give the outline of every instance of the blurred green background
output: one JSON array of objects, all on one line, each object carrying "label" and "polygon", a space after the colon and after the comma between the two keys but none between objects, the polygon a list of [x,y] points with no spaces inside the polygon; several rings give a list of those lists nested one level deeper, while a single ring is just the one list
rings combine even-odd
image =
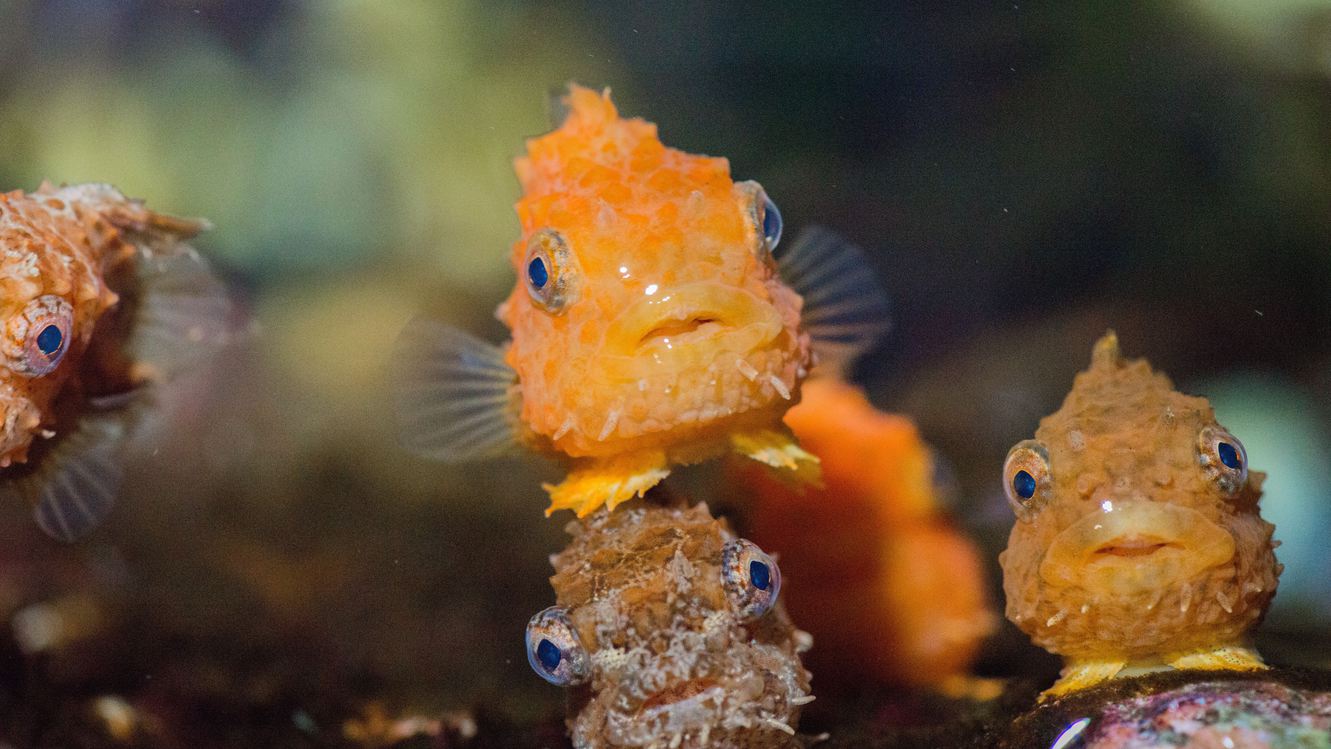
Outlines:
[{"label": "blurred green background", "polygon": [[[502,0],[0,0],[0,187],[32,189],[42,182],[108,181],[162,211],[209,217],[217,227],[198,242],[229,278],[255,324],[253,340],[181,394],[110,523],[80,547],[55,547],[29,526],[26,507],[1,507],[0,612],[15,623],[42,611],[80,612],[58,643],[36,648],[13,626],[0,714],[49,723],[41,691],[128,694],[138,706],[192,704],[181,694],[220,698],[232,711],[197,719],[201,734],[273,721],[320,732],[357,699],[435,713],[487,702],[523,718],[558,710],[562,695],[528,673],[519,643],[527,617],[550,602],[547,555],[563,546],[560,520],[545,521],[539,482],[558,470],[534,457],[456,469],[420,461],[397,450],[386,395],[394,336],[410,315],[425,311],[497,341],[504,332],[491,313],[514,282],[503,252],[517,234],[511,158],[547,126],[546,97],[570,81],[612,87],[622,111],[658,122],[667,145],[729,157],[737,177],[761,181],[793,226],[825,223],[864,245],[893,299],[895,331],[857,372],[879,405],[913,415],[958,476],[954,513],[996,557],[1011,521],[997,479],[1004,453],[1059,404],[1099,333],[1117,328],[1127,354],[1146,356],[1187,390],[1212,396],[1222,421],[1247,444],[1252,466],[1270,472],[1266,502],[1288,568],[1267,629],[1272,649],[1297,660],[1325,658],[1285,644],[1331,626],[1331,356],[1331,4],[1323,0],[1180,0],[1125,3],[845,3],[616,3]],[[993,664],[1030,655],[1010,628],[994,645]]]}]

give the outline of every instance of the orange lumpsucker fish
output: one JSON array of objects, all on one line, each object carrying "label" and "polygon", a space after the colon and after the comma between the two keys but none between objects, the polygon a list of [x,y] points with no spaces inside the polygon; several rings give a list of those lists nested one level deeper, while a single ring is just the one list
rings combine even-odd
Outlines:
[{"label": "orange lumpsucker fish", "polygon": [[530,665],[544,680],[570,688],[568,726],[574,746],[581,749],[676,747],[680,749],[773,749],[805,746],[794,734],[803,706],[814,700],[800,654],[811,646],[809,635],[794,628],[779,599],[783,586],[777,563],[754,544],[734,536],[725,521],[713,518],[704,503],[687,508],[677,499],[658,504],[650,497],[614,513],[601,513],[567,524],[572,539],[567,549],[551,558],[556,573],[551,579],[559,604],[539,612],[527,625],[526,648]]},{"label": "orange lumpsucker fish", "polygon": [[205,227],[204,223],[156,214],[107,185],[87,184],[56,188],[46,184],[34,193],[15,191],[0,195],[0,315],[4,329],[0,339],[0,490],[32,502],[36,521],[47,534],[69,542],[93,528],[113,506],[121,475],[121,451],[126,438],[148,403],[148,384],[161,381],[195,363],[224,340],[229,307],[224,289],[186,241]]},{"label": "orange lumpsucker fish", "polygon": [[582,517],[605,503],[611,508],[659,483],[675,464],[696,462],[733,450],[773,466],[816,477],[816,459],[801,449],[780,421],[817,357],[825,365],[846,361],[871,343],[886,324],[886,299],[861,254],[825,230],[810,229],[786,252],[776,252],[782,231],[780,212],[756,182],[732,182],[728,161],[666,148],[649,122],[621,118],[607,94],[573,86],[565,100],[569,114],[555,131],[527,142],[527,156],[515,160],[523,194],[516,207],[523,233],[509,256],[519,281],[497,315],[512,331],[512,341],[500,349],[434,322],[415,321],[402,336],[402,354],[409,374],[399,393],[398,409],[406,446],[428,457],[452,461],[492,456],[518,443],[573,459],[572,470],[564,482],[549,487],[551,510],[572,509]]},{"label": "orange lumpsucker fish", "polygon": [[909,418],[876,410],[860,389],[831,378],[816,378],[805,384],[803,400],[786,414],[785,420],[805,448],[822,459],[824,489],[796,487],[776,476],[738,466],[733,478],[750,492],[749,531],[754,541],[780,557],[791,585],[785,601],[793,617],[812,634],[819,645],[812,653],[817,672],[850,683],[870,679],[939,688],[961,686],[984,638],[993,631],[998,619],[989,604],[981,556],[975,545],[948,523],[938,503],[933,454]]},{"label": "orange lumpsucker fish", "polygon": [[1276,590],[1280,567],[1274,555],[1273,526],[1260,517],[1258,506],[1264,474],[1250,471],[1242,444],[1216,421],[1208,400],[1175,392],[1167,376],[1153,372],[1145,360],[1124,361],[1112,332],[1095,344],[1090,369],[1078,375],[1060,410],[1040,421],[1034,440],[1021,441],[1008,453],[1003,482],[1017,519],[1001,557],[1008,617],[1041,646],[1065,657],[1063,676],[1045,695],[1058,696],[1125,673],[1165,668],[1253,670],[1265,667],[1244,636],[1262,618]]}]

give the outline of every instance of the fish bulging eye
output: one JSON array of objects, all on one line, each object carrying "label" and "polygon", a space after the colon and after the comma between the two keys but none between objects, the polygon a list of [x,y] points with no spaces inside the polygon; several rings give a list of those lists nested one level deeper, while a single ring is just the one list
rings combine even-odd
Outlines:
[{"label": "fish bulging eye", "polygon": [[63,333],[57,325],[52,323],[45,326],[38,335],[36,341],[38,350],[49,359],[54,357],[62,350],[64,337]]},{"label": "fish bulging eye", "polygon": [[1027,440],[1019,443],[1011,449],[1006,459],[1004,469],[1004,488],[1007,499],[1020,519],[1028,519],[1048,495],[1050,482],[1049,467],[1047,451],[1043,444],[1035,440]]},{"label": "fish bulging eye", "polygon": [[62,360],[67,350],[73,315],[72,305],[63,298],[55,295],[45,295],[29,302],[21,313],[10,318],[5,327],[3,345],[7,366],[12,370],[28,377],[40,377],[54,370]]},{"label": "fish bulging eye", "polygon": [[722,568],[723,584],[728,600],[740,621],[750,621],[758,619],[773,607],[779,595],[781,583],[780,571],[774,560],[753,543],[739,538],[726,543],[722,551]]},{"label": "fish bulging eye", "polygon": [[528,241],[525,261],[526,285],[531,298],[540,306],[554,314],[559,314],[575,301],[577,296],[577,270],[576,263],[566,241],[558,231],[551,229],[543,229],[534,233]]},{"label": "fish bulging eye", "polygon": [[756,235],[756,252],[764,259],[770,261],[782,235],[783,223],[781,214],[776,205],[756,181],[736,182],[736,188],[741,191],[750,223]]},{"label": "fish bulging eye", "polygon": [[783,223],[781,214],[775,203],[763,192],[761,227],[768,251],[774,251],[780,240],[783,228]]},{"label": "fish bulging eye", "polygon": [[1220,486],[1221,490],[1227,494],[1235,494],[1247,483],[1248,465],[1246,451],[1241,442],[1223,429],[1216,426],[1203,428],[1199,434],[1198,445],[1199,461],[1205,473]]},{"label": "fish bulging eye", "polygon": [[558,686],[571,686],[585,683],[590,676],[590,658],[565,611],[558,607],[550,607],[535,615],[529,622],[526,633],[526,647],[529,664],[535,672],[547,681]]},{"label": "fish bulging eye", "polygon": [[546,267],[544,259],[539,256],[530,260],[528,267],[528,280],[535,289],[543,289],[548,282],[548,271]]}]

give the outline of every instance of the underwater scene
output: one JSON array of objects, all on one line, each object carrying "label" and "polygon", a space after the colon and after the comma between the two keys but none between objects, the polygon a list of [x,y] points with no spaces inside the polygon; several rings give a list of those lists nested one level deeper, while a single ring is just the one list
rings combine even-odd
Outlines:
[{"label": "underwater scene", "polygon": [[1139,3],[614,3],[511,0],[0,0],[0,749],[348,748],[391,749],[983,748],[1090,749],[1331,747],[1331,4],[1324,0],[1151,0]]}]

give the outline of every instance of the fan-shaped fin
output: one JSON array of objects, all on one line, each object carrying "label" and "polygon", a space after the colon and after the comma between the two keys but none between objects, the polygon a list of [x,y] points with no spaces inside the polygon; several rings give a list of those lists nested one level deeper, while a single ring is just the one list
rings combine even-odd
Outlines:
[{"label": "fan-shaped fin", "polygon": [[803,297],[802,326],[811,336],[821,372],[839,373],[879,340],[890,327],[888,299],[862,250],[826,228],[814,226],[804,230],[785,251],[779,246],[775,254],[782,278]]},{"label": "fan-shaped fin", "polygon": [[231,341],[231,305],[225,285],[213,274],[206,261],[191,247],[181,246],[168,254],[140,253],[138,270],[139,293],[125,350],[134,362],[148,365],[155,379],[168,379],[205,361]]},{"label": "fan-shaped fin", "polygon": [[123,474],[122,454],[126,435],[135,411],[131,405],[109,412],[83,416],[72,432],[55,438],[49,447],[42,444],[26,465],[13,467],[21,473],[6,478],[1,493],[20,497],[32,505],[34,518],[39,527],[50,536],[63,542],[73,542],[88,533],[103,520],[115,504]]},{"label": "fan-shaped fin", "polygon": [[504,361],[502,349],[449,326],[434,321],[418,318],[410,322],[399,337],[395,359],[402,367],[403,374],[397,384],[395,406],[401,440],[408,449],[422,456],[449,462],[457,462],[497,456],[508,452],[518,444],[516,374]]}]

